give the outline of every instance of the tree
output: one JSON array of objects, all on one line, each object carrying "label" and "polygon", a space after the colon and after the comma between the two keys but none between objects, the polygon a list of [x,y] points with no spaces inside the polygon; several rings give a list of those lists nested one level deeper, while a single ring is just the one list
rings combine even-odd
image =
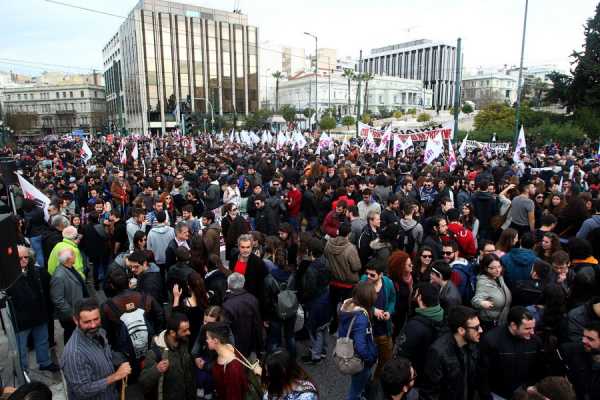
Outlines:
[{"label": "tree", "polygon": [[548,84],[540,78],[538,77],[533,80],[532,86],[533,96],[532,101],[535,106],[539,108],[542,104],[542,101],[544,97],[544,93],[548,90]]},{"label": "tree", "polygon": [[416,115],[417,110],[414,108],[409,108],[406,113],[410,115]]},{"label": "tree", "polygon": [[402,111],[398,111],[400,110],[393,112],[393,118],[398,119],[402,118],[403,114]]},{"label": "tree", "polygon": [[351,112],[351,82],[355,76],[354,70],[350,68],[344,68],[343,71],[342,77],[346,78],[347,79],[348,91],[347,95],[348,99],[348,104],[347,113],[350,114]]},{"label": "tree", "polygon": [[552,82],[552,86],[546,93],[544,100],[546,103],[553,104],[557,103],[562,105],[568,103],[569,93],[569,89],[572,83],[573,79],[571,76],[554,71],[547,75],[547,78]]},{"label": "tree", "polygon": [[279,93],[279,81],[282,77],[283,79],[283,75],[280,71],[276,71],[276,72],[272,74],[273,78],[277,79],[276,80],[276,93],[275,100],[275,111],[278,112],[279,108],[279,101],[278,97]]},{"label": "tree", "polygon": [[482,109],[475,117],[474,121],[475,129],[484,133],[490,133],[495,132],[499,134],[505,132],[513,132],[515,120],[515,110],[505,104],[499,103],[493,103]]},{"label": "tree", "polygon": [[335,118],[329,115],[323,115],[319,123],[321,130],[325,130],[330,131],[330,130],[335,128],[336,126],[336,122]]},{"label": "tree", "polygon": [[295,121],[295,116],[296,118],[297,111],[294,106],[290,105],[283,105],[279,111],[279,112],[287,122],[291,122]]},{"label": "tree", "polygon": [[303,110],[303,115],[304,113],[305,117],[310,118],[314,115],[314,109],[310,107],[308,107]]},{"label": "tree", "polygon": [[368,113],[364,113],[361,119],[362,123],[368,124],[370,123],[372,119],[370,114]]},{"label": "tree", "polygon": [[420,113],[417,118],[417,122],[427,122],[431,120],[431,116],[427,113]]},{"label": "tree", "polygon": [[251,130],[256,130],[263,129],[267,124],[267,120],[272,114],[271,110],[265,109],[260,109],[255,113],[249,114],[246,118],[245,124],[245,128]]},{"label": "tree", "polygon": [[465,103],[462,107],[462,112],[466,114],[471,114],[474,110],[473,111],[473,106],[469,103]]},{"label": "tree", "polygon": [[369,81],[373,79],[375,77],[370,73],[363,73],[360,80],[364,81],[365,85],[364,92],[364,110],[368,110],[368,85]]},{"label": "tree", "polygon": [[347,115],[342,118],[341,122],[343,126],[350,127],[354,125],[355,125],[356,121],[354,117],[350,115]]},{"label": "tree", "polygon": [[587,21],[584,32],[585,38],[584,50],[580,52],[573,52],[572,56],[575,66],[573,81],[569,91],[569,105],[571,109],[576,110],[580,108],[588,108],[600,114],[600,7],[600,2],[597,7],[595,16]]}]

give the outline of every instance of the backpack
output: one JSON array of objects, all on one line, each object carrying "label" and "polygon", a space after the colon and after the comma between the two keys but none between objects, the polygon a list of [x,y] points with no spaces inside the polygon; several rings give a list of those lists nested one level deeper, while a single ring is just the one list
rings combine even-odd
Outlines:
[{"label": "backpack", "polygon": [[472,298],[475,294],[477,275],[474,270],[472,264],[456,264],[452,266],[451,281],[455,284],[461,295],[463,304],[470,304]]},{"label": "backpack", "polygon": [[[346,336],[340,337],[337,339],[333,353],[333,357],[337,368],[342,374],[349,375],[353,375],[363,370],[364,366],[364,361],[355,354],[354,344],[354,340],[350,338],[353,325],[358,315],[354,315],[349,325]],[[371,327],[368,331],[372,332]],[[370,325],[370,319],[369,321],[369,327]],[[366,313],[366,311],[362,310]]]},{"label": "backpack", "polygon": [[415,224],[412,228],[404,230],[400,225],[398,242],[401,250],[402,248],[406,253],[411,254],[415,251],[415,247],[416,242],[412,234],[412,232],[418,224]]},{"label": "backpack", "polygon": [[[154,333],[152,327],[147,318],[145,307],[147,299],[146,294],[142,294],[140,304],[130,303],[126,305],[128,311],[122,312],[111,299],[107,300],[107,304],[118,319],[118,331],[116,337],[117,342],[113,348],[117,351],[124,353],[130,361],[141,361],[150,347],[152,337]],[[139,364],[139,362],[135,362],[132,366]]]},{"label": "backpack", "polygon": [[281,283],[274,279],[275,285],[279,291],[277,295],[276,307],[276,312],[278,317],[283,320],[287,320],[296,316],[298,312],[299,304],[296,292],[295,290],[291,290],[293,275],[291,275],[287,282]]},{"label": "backpack", "polygon": [[235,359],[242,364],[245,368],[248,385],[247,390],[244,396],[244,400],[263,400],[264,392],[261,382],[260,377],[260,373],[257,373],[257,368],[261,369],[260,368],[259,360],[254,363],[250,363],[247,358],[243,356],[244,355],[235,348]]}]

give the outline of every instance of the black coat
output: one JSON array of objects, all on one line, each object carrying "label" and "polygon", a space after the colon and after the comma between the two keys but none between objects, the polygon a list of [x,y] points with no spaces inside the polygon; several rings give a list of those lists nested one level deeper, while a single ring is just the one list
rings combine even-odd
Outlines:
[{"label": "black coat", "polygon": [[239,214],[233,221],[230,216],[226,215],[221,222],[221,227],[225,244],[226,252],[226,260],[231,260],[232,256],[231,252],[237,245],[237,241],[240,236],[249,232],[249,225],[247,221]]},{"label": "black coat", "polygon": [[262,332],[262,322],[260,317],[259,304],[255,296],[243,289],[232,291],[228,291],[225,296],[223,307],[227,319],[231,324],[231,329],[235,339],[236,348],[245,356],[247,357],[253,352],[259,353],[263,349]]},{"label": "black coat", "polygon": [[537,336],[533,336],[529,341],[512,335],[506,325],[500,325],[484,335],[481,341],[481,360],[480,367],[482,383],[482,395],[484,399],[491,398],[489,393],[493,392],[505,398],[511,398],[515,390],[522,385],[532,385],[542,378],[543,369],[542,346],[541,342]]},{"label": "black coat", "polygon": [[[477,367],[479,360],[479,351],[477,345],[469,344],[459,348],[452,334],[448,332],[436,340],[428,351],[425,363],[423,385],[419,389],[419,397],[423,400],[462,400],[466,399],[473,400],[479,384],[480,375]],[[465,387],[465,377],[468,383]],[[465,351],[465,357],[461,354]]]},{"label": "black coat", "polygon": [[214,270],[214,272],[210,272],[205,275],[204,281],[205,289],[208,295],[208,301],[209,305],[214,305],[221,306],[223,302],[227,288],[227,278],[224,273],[218,270]]},{"label": "black coat", "polygon": [[7,291],[12,313],[16,322],[15,331],[18,332],[35,327],[47,322],[48,316],[46,306],[47,302],[45,301],[46,297],[42,288],[40,273],[33,265],[30,265],[25,274],[21,274],[19,277]]},{"label": "black coat", "polygon": [[273,209],[265,205],[260,209],[256,209],[255,224],[255,229],[265,235],[276,235],[279,228],[278,217]]},{"label": "black coat", "polygon": [[[260,304],[261,316],[266,312],[266,306],[265,287],[264,283],[268,272],[263,260],[254,254],[251,254],[248,260],[248,264],[244,275],[245,277],[245,284],[244,289],[257,298]],[[239,253],[231,264],[231,268],[232,272],[239,257]]]},{"label": "black coat", "polygon": [[592,359],[592,354],[585,351],[582,343],[566,343],[561,347],[560,352],[563,357],[565,363],[568,367],[567,375],[575,390],[577,396],[577,400],[583,400],[600,399],[600,363]]},{"label": "black coat", "polygon": [[[81,250],[92,260],[106,260],[110,258],[111,251],[109,245],[109,238],[103,225],[89,223],[83,226],[83,236],[80,245]],[[105,232],[103,237],[98,231]]]},{"label": "black coat", "polygon": [[165,289],[164,288],[163,279],[160,272],[146,271],[137,277],[137,283],[136,290],[141,293],[144,293],[151,296],[160,304],[166,303]]},{"label": "black coat", "polygon": [[45,265],[47,266],[49,256],[55,245],[63,240],[62,232],[51,226],[48,230],[43,233],[42,238],[42,243],[44,255]]},{"label": "black coat", "polygon": [[600,322],[600,318],[596,314],[593,309],[593,304],[600,301],[600,300],[597,296],[589,301],[573,309],[568,312],[568,331],[567,333],[569,341],[577,343],[581,342],[583,332],[583,328],[591,322]]},{"label": "black coat", "polygon": [[165,251],[165,263],[168,269],[172,265],[176,264],[177,260],[176,257],[175,252],[179,246],[176,241],[175,239],[171,239]]}]

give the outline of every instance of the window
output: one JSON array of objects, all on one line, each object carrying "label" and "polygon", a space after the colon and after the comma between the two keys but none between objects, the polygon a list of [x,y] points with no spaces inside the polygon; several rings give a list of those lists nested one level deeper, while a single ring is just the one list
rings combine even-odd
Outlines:
[{"label": "window", "polygon": [[21,100],[21,94],[18,94],[17,97],[18,100]]},{"label": "window", "polygon": [[382,104],[383,104],[383,97],[381,94],[379,97],[379,103]]},{"label": "window", "polygon": [[66,92],[62,92],[62,97],[65,98],[66,98]]},{"label": "window", "polygon": [[94,91],[94,97],[98,97],[97,92],[98,91]]},{"label": "window", "polygon": [[58,92],[56,92],[56,97],[57,99],[60,98],[60,93]]},{"label": "window", "polygon": [[80,91],[80,95],[82,99],[84,96],[84,91]]},{"label": "window", "polygon": [[70,98],[73,98],[73,92],[71,91],[69,92]]}]

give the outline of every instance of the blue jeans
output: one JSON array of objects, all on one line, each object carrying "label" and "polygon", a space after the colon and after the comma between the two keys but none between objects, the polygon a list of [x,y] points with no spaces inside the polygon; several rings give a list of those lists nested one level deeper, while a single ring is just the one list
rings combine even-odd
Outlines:
[{"label": "blue jeans", "polygon": [[16,333],[16,336],[20,359],[22,369],[28,370],[28,352],[27,343],[30,332],[33,336],[33,340],[36,354],[36,359],[40,367],[46,367],[52,363],[49,352],[48,333],[48,328],[46,322],[33,328],[20,331]]},{"label": "blue jeans", "polygon": [[39,235],[38,236],[34,236],[29,238],[29,239],[31,246],[35,253],[35,258],[37,265],[38,263],[39,268],[44,268],[44,256],[42,244],[42,237],[43,236]]},{"label": "blue jeans", "polygon": [[102,258],[98,259],[89,259],[93,264],[94,279],[94,283],[99,283],[104,281],[107,269],[111,261],[107,258]]},{"label": "blue jeans", "polygon": [[328,346],[327,339],[329,327],[328,323],[316,329],[316,331],[314,334],[309,330],[309,334],[311,345],[311,357],[314,361],[323,357],[322,353],[323,354],[327,354],[327,350]]},{"label": "blue jeans", "polygon": [[289,216],[288,221],[295,231],[297,232],[300,230],[300,226],[299,217],[297,216],[295,217],[290,217]]},{"label": "blue jeans", "polygon": [[360,400],[363,393],[371,377],[371,367],[365,367],[362,371],[356,374],[351,376],[351,383],[347,398],[347,400]]},{"label": "blue jeans", "polygon": [[295,357],[296,353],[295,334],[294,330],[295,322],[295,318],[291,318],[285,321],[275,320],[269,321],[269,325],[267,337],[267,349],[270,353],[282,345],[282,334],[285,341],[286,348],[292,357]]}]

